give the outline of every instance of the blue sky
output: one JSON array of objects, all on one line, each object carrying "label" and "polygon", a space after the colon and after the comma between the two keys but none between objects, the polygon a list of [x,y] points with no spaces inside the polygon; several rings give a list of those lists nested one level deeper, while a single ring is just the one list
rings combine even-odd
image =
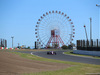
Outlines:
[{"label": "blue sky", "polygon": [[30,47],[34,46],[34,41],[36,40],[35,35],[35,26],[37,22],[40,17],[41,16],[45,13],[49,11],[56,10],[61,11],[67,14],[72,20],[75,26],[75,37],[73,42],[75,43],[77,39],[86,39],[85,34],[85,32],[83,26],[85,24],[87,28],[87,33],[89,38],[90,36],[90,22],[89,18],[91,17],[92,18],[92,22],[93,38],[94,39],[100,38],[99,31],[100,33],[100,8],[95,6],[97,5],[95,4],[100,4],[100,0],[0,0],[0,38],[7,39],[8,45],[8,47],[11,47],[12,45],[12,41],[11,36],[14,36],[14,47],[18,46],[18,42],[21,45],[32,46]]}]

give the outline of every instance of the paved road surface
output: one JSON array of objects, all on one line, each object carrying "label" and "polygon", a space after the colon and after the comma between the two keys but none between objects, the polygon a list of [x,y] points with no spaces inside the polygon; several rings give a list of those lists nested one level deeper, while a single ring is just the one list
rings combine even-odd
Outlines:
[{"label": "paved road surface", "polygon": [[30,52],[26,51],[23,53],[31,53],[38,56],[51,59],[54,59],[66,61],[78,62],[83,63],[93,64],[100,65],[100,59],[98,59],[87,57],[81,57],[77,56],[67,55],[63,54],[64,51],[56,51],[57,55],[47,55],[47,51],[35,52]]}]

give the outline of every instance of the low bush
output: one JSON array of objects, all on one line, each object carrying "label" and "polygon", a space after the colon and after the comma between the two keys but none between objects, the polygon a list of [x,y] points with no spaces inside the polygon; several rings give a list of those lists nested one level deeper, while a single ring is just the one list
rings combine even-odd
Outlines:
[{"label": "low bush", "polygon": [[60,48],[64,49],[68,49],[68,46],[64,45]]}]

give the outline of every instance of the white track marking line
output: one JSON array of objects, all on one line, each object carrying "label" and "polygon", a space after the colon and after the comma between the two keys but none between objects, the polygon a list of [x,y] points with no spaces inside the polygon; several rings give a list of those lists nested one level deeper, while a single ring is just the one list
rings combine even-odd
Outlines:
[{"label": "white track marking line", "polygon": [[41,57],[32,53],[34,52],[31,52],[31,55],[36,55],[34,56]]}]

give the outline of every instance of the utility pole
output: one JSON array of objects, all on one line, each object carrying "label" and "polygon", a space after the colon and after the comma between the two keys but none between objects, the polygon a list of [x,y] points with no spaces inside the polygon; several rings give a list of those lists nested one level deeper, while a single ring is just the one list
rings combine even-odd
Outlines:
[{"label": "utility pole", "polygon": [[12,39],[12,49],[13,47],[13,38],[15,37],[11,37]]},{"label": "utility pole", "polygon": [[84,25],[85,32],[86,36],[87,41],[88,40],[87,31],[86,30],[86,26]]}]

